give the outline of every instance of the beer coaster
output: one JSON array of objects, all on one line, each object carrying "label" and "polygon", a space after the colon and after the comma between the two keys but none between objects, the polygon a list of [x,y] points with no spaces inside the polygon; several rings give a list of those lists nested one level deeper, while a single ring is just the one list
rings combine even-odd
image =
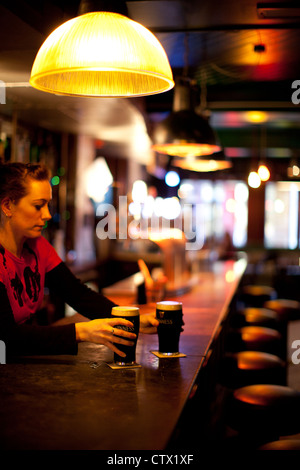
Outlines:
[{"label": "beer coaster", "polygon": [[160,358],[162,358],[166,359],[171,358],[186,357],[186,355],[182,353],[176,353],[168,355],[163,354],[158,351],[155,351],[151,350],[150,352],[156,356]]},{"label": "beer coaster", "polygon": [[140,368],[141,366],[142,365],[135,363],[137,364],[129,365],[118,365],[114,363],[107,363],[108,366],[112,369],[125,369]]}]

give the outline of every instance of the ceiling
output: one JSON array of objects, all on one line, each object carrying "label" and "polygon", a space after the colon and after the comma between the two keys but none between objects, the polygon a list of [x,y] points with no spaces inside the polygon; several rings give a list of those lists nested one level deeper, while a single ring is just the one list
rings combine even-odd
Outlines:
[{"label": "ceiling", "polygon": [[[233,158],[250,156],[259,148],[266,157],[278,159],[300,155],[300,105],[292,103],[292,95],[298,91],[291,85],[300,78],[300,8],[290,10],[282,7],[297,6],[297,2],[263,2],[279,7],[279,13],[273,12],[277,18],[267,19],[261,16],[261,11],[256,0],[226,0],[222,1],[202,0],[147,0],[126,2],[129,16],[151,30],[159,39],[166,51],[173,71],[174,78],[186,75],[193,80],[199,88],[199,104],[210,110],[210,121],[228,155]],[[5,130],[5,116],[50,130],[89,134],[111,144],[112,151],[118,146],[120,152],[147,161],[151,130],[157,121],[163,119],[172,108],[173,91],[140,99],[110,99],[59,97],[35,90],[28,85],[31,67],[38,49],[49,33],[58,25],[77,14],[80,1],[68,0],[0,0],[0,79],[5,85],[5,104],[3,98],[3,87],[0,93],[0,117],[2,121],[0,132]],[[252,123],[247,113],[250,109],[266,111],[264,124]],[[132,139],[139,137],[145,149],[145,158],[141,149],[132,150]]]}]

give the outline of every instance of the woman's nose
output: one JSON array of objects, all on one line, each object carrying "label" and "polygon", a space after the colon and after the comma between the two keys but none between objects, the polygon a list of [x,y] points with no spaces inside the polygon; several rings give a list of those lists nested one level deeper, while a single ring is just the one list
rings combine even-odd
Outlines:
[{"label": "woman's nose", "polygon": [[52,217],[48,206],[45,206],[43,209],[42,215],[42,219],[45,220],[50,220]]}]

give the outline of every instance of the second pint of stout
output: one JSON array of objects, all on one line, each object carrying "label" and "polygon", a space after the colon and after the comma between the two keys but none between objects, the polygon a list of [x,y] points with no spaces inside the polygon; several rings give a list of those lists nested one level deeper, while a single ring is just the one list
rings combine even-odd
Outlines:
[{"label": "second pint of stout", "polygon": [[118,365],[132,365],[136,363],[136,346],[139,332],[140,322],[140,313],[138,307],[124,306],[118,306],[112,308],[111,314],[116,317],[125,319],[133,323],[133,327],[128,327],[124,325],[115,325],[115,336],[117,336],[117,329],[122,329],[136,334],[135,340],[129,339],[134,342],[134,346],[129,346],[117,343],[114,345],[120,350],[126,354],[126,357],[123,357],[114,352],[114,362]]},{"label": "second pint of stout", "polygon": [[182,304],[181,302],[171,301],[161,301],[156,304],[156,317],[159,322],[158,330],[159,348],[159,352],[164,355],[171,355],[179,353],[179,346],[180,334],[182,330],[183,321]]}]

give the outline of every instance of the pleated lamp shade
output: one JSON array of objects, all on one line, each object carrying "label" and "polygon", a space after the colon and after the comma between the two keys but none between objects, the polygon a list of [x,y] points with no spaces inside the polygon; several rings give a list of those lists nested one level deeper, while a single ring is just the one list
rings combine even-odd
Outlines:
[{"label": "pleated lamp shade", "polygon": [[207,172],[216,171],[220,169],[226,169],[232,167],[231,163],[227,160],[222,148],[219,143],[217,137],[208,120],[204,115],[196,113],[193,109],[192,89],[189,80],[185,77],[178,79],[174,89],[173,110],[166,118],[155,126],[153,133],[153,142],[152,149],[161,154],[170,156],[172,165],[182,169],[203,172]]},{"label": "pleated lamp shade", "polygon": [[184,109],[179,111],[173,112],[164,120],[157,125],[154,131],[154,138],[155,144],[151,147],[157,152],[173,156],[181,157],[198,156],[206,156],[222,150],[217,141],[213,130],[209,124],[207,119],[193,111]]},{"label": "pleated lamp shade", "polygon": [[172,163],[173,166],[184,170],[188,170],[196,172],[212,172],[220,170],[224,170],[228,169],[232,167],[232,163],[224,157],[223,153],[221,152],[210,156],[204,157],[204,156],[181,158],[173,158]]},{"label": "pleated lamp shade", "polygon": [[157,38],[145,27],[123,15],[111,12],[97,11],[78,16],[64,23],[51,33],[42,45],[36,56],[31,72],[30,83],[33,87],[43,91],[60,95],[68,95],[97,97],[119,97],[142,96],[156,94],[170,90],[174,85],[172,71],[166,53]]}]

